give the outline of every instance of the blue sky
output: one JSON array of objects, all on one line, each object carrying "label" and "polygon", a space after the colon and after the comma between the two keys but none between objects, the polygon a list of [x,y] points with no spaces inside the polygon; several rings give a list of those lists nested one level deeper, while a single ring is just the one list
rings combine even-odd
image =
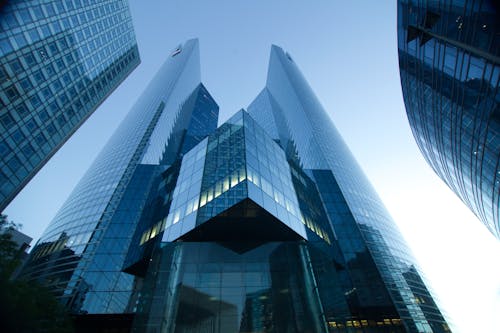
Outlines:
[{"label": "blue sky", "polygon": [[142,63],[90,118],[18,196],[5,211],[11,219],[24,225],[23,231],[37,239],[159,67],[173,48],[188,39],[200,38],[202,80],[220,106],[220,123],[239,109],[248,105],[264,86],[271,43],[277,44],[289,52],[299,66],[408,241],[441,303],[454,324],[455,332],[497,332],[499,325],[494,321],[500,311],[500,244],[432,171],[423,159],[414,141],[406,118],[399,79],[396,37],[396,1],[312,1],[284,0],[264,1],[224,0],[203,1],[183,0],[176,1],[130,0]]}]

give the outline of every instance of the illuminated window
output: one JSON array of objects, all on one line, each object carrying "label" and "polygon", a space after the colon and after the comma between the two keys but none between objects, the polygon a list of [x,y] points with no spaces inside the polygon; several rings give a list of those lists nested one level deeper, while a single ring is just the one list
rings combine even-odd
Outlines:
[{"label": "illuminated window", "polygon": [[173,222],[173,224],[176,224],[180,219],[180,214],[179,210],[177,210],[174,215]]},{"label": "illuminated window", "polygon": [[238,178],[238,171],[234,171],[231,178],[231,182],[230,186],[233,187],[237,185],[239,183]]},{"label": "illuminated window", "polygon": [[254,173],[254,184],[259,187],[260,187],[260,177],[255,171]]},{"label": "illuminated window", "polygon": [[173,214],[169,214],[167,218],[166,225],[166,226],[170,226],[172,224]]},{"label": "illuminated window", "polygon": [[204,206],[206,203],[207,202],[206,197],[207,195],[205,191],[204,193],[202,193],[200,200],[200,204],[199,206],[200,208]]},{"label": "illuminated window", "polygon": [[246,176],[246,173],[244,168],[241,168],[239,174],[239,182],[243,182],[241,181],[245,180]]},{"label": "illuminated window", "polygon": [[149,240],[150,238],[150,229],[149,229],[145,231],[145,242]]},{"label": "illuminated window", "polygon": [[210,187],[207,191],[207,203],[211,202],[213,198],[213,189],[211,188]]},{"label": "illuminated window", "polygon": [[198,198],[196,198],[192,200],[192,210],[193,212],[197,211],[198,207]]},{"label": "illuminated window", "polygon": [[253,177],[253,173],[251,169],[249,167],[248,172],[248,173],[247,177],[248,175],[248,180],[251,180],[249,181],[254,182]]},{"label": "illuminated window", "polygon": [[328,244],[332,243],[331,242],[329,237],[328,234],[325,234],[325,239]]},{"label": "illuminated window", "polygon": [[214,198],[216,198],[220,196],[222,192],[222,184],[221,182],[217,182],[215,186],[215,189]]},{"label": "illuminated window", "polygon": [[150,237],[149,237],[150,239],[154,238],[157,234],[157,230],[156,226],[154,226],[151,231]]},{"label": "illuminated window", "polygon": [[275,191],[275,196],[277,196],[277,202],[281,205],[283,206],[284,204],[284,196],[281,192],[277,191]]},{"label": "illuminated window", "polygon": [[186,210],[185,215],[187,215],[191,213],[193,209],[192,210],[193,206],[192,200],[190,203],[189,201],[186,207]]},{"label": "illuminated window", "polygon": [[140,242],[140,245],[144,244],[144,243],[146,240],[146,235],[145,231],[142,235]]}]

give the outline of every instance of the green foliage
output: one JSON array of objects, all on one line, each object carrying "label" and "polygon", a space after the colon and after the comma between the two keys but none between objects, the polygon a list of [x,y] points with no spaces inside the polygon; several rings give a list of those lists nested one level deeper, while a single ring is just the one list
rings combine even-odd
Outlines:
[{"label": "green foliage", "polygon": [[20,263],[20,253],[15,243],[11,239],[11,235],[4,231],[10,228],[17,229],[18,225],[8,221],[6,215],[0,214],[0,331],[21,333],[28,332],[53,332],[58,333],[73,332],[71,322],[63,307],[49,291],[45,288],[32,281],[25,281],[21,279],[12,280],[11,276],[13,272]]},{"label": "green foliage", "polygon": [[17,248],[16,243],[11,240],[12,235],[8,233],[8,229],[13,229],[17,230],[18,226],[14,222],[9,222],[6,215],[0,214],[0,276],[1,280],[10,278],[13,272],[20,263],[20,254]]}]

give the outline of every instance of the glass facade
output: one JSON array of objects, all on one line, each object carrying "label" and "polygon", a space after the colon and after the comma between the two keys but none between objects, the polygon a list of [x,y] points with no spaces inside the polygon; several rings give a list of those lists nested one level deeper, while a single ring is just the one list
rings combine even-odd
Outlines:
[{"label": "glass facade", "polygon": [[[25,278],[36,279],[48,285],[74,313],[110,313],[133,312],[133,291],[137,283],[132,276],[121,271],[133,232],[140,217],[151,187],[155,184],[155,176],[161,173],[169,159],[165,157],[181,141],[192,146],[206,130],[217,126],[218,107],[204,91],[200,85],[199,49],[197,40],[191,40],[177,48],[167,60],[81,180],[33,249],[30,261],[24,271]],[[193,95],[204,101],[197,103],[192,101]],[[201,122],[206,123],[208,129],[199,129]],[[201,104],[203,108],[203,115],[198,117]]]},{"label": "glass facade", "polygon": [[[416,264],[399,231],[375,192],[360,169],[347,147],[290,55],[277,46],[272,46],[266,87],[248,109],[251,116],[264,127],[275,126],[268,132],[278,134],[273,139],[280,143],[292,164],[301,169],[315,185],[330,226],[345,271],[341,270],[341,282],[352,316],[360,320],[373,320],[383,313],[388,318],[394,318],[409,332],[442,332],[450,330],[438,308],[419,305],[417,300],[430,294],[418,274],[406,274],[409,270],[418,272]],[[333,321],[346,327],[347,321],[330,320],[327,315],[328,322]],[[408,276],[419,277],[411,280]]]},{"label": "glass facade", "polygon": [[408,119],[415,139],[426,160],[436,173],[476,215],[496,237],[500,239],[500,222],[499,218],[500,196],[500,94],[499,90],[500,70],[500,14],[498,4],[493,1],[414,1],[398,1],[398,38],[399,58],[402,88]]},{"label": "glass facade", "polygon": [[218,106],[199,80],[199,51],[197,41],[190,41],[175,50],[81,181],[32,252],[24,276],[45,281],[76,314],[133,314],[132,332],[450,332],[448,326],[395,226],[290,56],[278,47],[272,46],[267,85],[247,110],[241,110],[217,129]]},{"label": "glass facade", "polygon": [[285,332],[450,332],[449,327],[435,302],[397,228],[362,173],[339,135],[289,55],[273,45],[266,87],[248,108],[248,112],[240,111],[179,160],[163,178],[169,180],[175,172],[177,179],[175,185],[165,180],[164,197],[171,198],[168,209],[160,207],[158,218],[136,234],[131,250],[138,246],[149,248],[129,263],[131,273],[144,278],[133,329],[137,331],[208,332],[243,332],[262,331]]},{"label": "glass facade", "polygon": [[[251,239],[250,234],[252,230],[246,228],[235,221],[225,227],[221,226],[212,231],[209,221],[231,207],[236,206],[248,199],[266,211],[303,238],[306,237],[305,229],[301,222],[298,204],[292,185],[291,173],[284,154],[277,144],[266,136],[265,132],[256,125],[246,113],[239,112],[223,125],[205,141],[184,156],[176,186],[170,211],[166,219],[163,241],[171,241],[188,238],[197,239],[197,235],[187,235],[191,230],[201,231],[207,234],[213,232],[213,240]],[[284,237],[286,232],[280,232],[275,237]],[[208,239],[206,234],[203,239]]]},{"label": "glass facade", "polygon": [[138,51],[127,1],[123,0],[92,1],[86,0],[42,1],[32,0],[28,1],[8,1],[0,11],[0,157],[0,212],[59,148],[97,108],[100,103],[121,83],[140,62]]}]

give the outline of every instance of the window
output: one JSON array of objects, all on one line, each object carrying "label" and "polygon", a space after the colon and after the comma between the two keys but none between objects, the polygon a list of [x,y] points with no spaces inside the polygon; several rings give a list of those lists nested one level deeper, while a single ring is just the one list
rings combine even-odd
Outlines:
[{"label": "window", "polygon": [[16,59],[12,61],[9,64],[12,71],[13,72],[16,74],[22,73],[21,72],[25,69],[22,66],[21,62],[18,60]]},{"label": "window", "polygon": [[12,45],[10,43],[8,39],[1,39],[0,42],[0,47],[1,53],[5,54],[4,55],[9,53],[13,51]]},{"label": "window", "polygon": [[50,28],[46,25],[43,25],[41,28],[43,38],[49,38],[47,37],[51,36]]},{"label": "window", "polygon": [[44,15],[42,10],[40,6],[33,6],[32,5],[31,10],[34,15],[35,19],[39,20],[44,18]]},{"label": "window", "polygon": [[57,102],[53,101],[55,102],[52,102],[49,106],[49,108],[52,113],[56,113],[59,109],[59,105],[58,107]]},{"label": "window", "polygon": [[39,69],[38,71],[37,71],[33,73],[33,77],[38,85],[40,85],[44,83],[45,82],[45,78],[43,74]]},{"label": "window", "polygon": [[70,22],[68,18],[63,18],[61,22],[62,22],[62,25],[64,29],[71,29],[71,27]]},{"label": "window", "polygon": [[55,21],[51,23],[51,26],[53,30],[56,34],[62,31],[60,25],[58,21]]},{"label": "window", "polygon": [[54,55],[60,52],[59,51],[59,50],[55,42],[53,42],[49,44],[48,47],[52,55]]},{"label": "window", "polygon": [[28,33],[30,38],[32,42],[36,42],[40,40],[40,36],[37,30],[35,29],[31,29]]},{"label": "window", "polygon": [[22,133],[20,129],[16,129],[12,134],[11,138],[12,138],[15,143],[18,144],[24,140],[25,138],[24,134]]},{"label": "window", "polygon": [[23,34],[21,32],[20,34],[16,34],[14,37],[14,39],[19,49],[27,45],[27,42]]},{"label": "window", "polygon": [[65,70],[63,69],[67,66],[63,63],[65,62],[60,58],[55,61],[56,63],[57,70],[60,71]]},{"label": "window", "polygon": [[34,130],[38,129],[38,126],[35,120],[33,118],[29,120],[25,125],[27,129],[31,132],[36,131]]},{"label": "window", "polygon": [[20,9],[19,11],[18,9],[18,15],[20,16],[23,23],[24,24],[28,24],[32,22],[33,22],[33,20],[28,10],[24,9]]},{"label": "window", "polygon": [[60,127],[62,127],[67,123],[66,119],[65,119],[63,114],[61,114],[57,117],[57,121]]},{"label": "window", "polygon": [[52,76],[56,74],[54,69],[52,65],[53,64],[48,64],[45,68],[46,71],[49,76]]},{"label": "window", "polygon": [[65,38],[62,38],[58,40],[58,44],[60,49],[62,50],[66,50],[68,48],[68,44]]},{"label": "window", "polygon": [[31,105],[34,107],[32,108],[36,108],[42,104],[41,100],[40,99],[37,95],[33,95],[30,99]]},{"label": "window", "polygon": [[1,156],[5,156],[11,152],[12,151],[8,145],[7,144],[7,143],[2,141],[1,143],[0,141],[0,154]]},{"label": "window", "polygon": [[65,10],[64,6],[62,2],[56,2],[55,4],[57,13],[60,14],[64,13],[65,11]]},{"label": "window", "polygon": [[24,58],[25,61],[28,66],[34,66],[36,64],[36,60],[34,56],[30,53],[29,53],[25,55]]},{"label": "window", "polygon": [[71,99],[75,99],[78,95],[78,94],[75,88],[74,87],[70,87],[68,90],[69,96],[70,94]]},{"label": "window", "polygon": [[43,110],[40,112],[39,113],[39,117],[42,122],[46,122],[49,118],[49,115],[47,111]]},{"label": "window", "polygon": [[70,54],[69,53],[66,57],[66,62],[69,64],[73,64],[74,62],[73,56]]},{"label": "window", "polygon": [[16,172],[21,166],[21,164],[19,160],[16,156],[13,156],[7,163],[10,168],[13,172]]},{"label": "window", "polygon": [[47,100],[54,96],[53,95],[49,88],[47,87],[46,87],[41,90],[43,91],[41,91],[44,98],[46,100]]},{"label": "window", "polygon": [[28,112],[28,109],[24,103],[19,104],[16,109],[18,115],[22,118],[26,116]]},{"label": "window", "polygon": [[2,82],[2,83],[8,79],[9,78],[7,74],[4,69],[0,66],[0,82]]},{"label": "window", "polygon": [[71,83],[71,79],[68,73],[64,74],[62,77],[63,81],[66,85],[70,85]]},{"label": "window", "polygon": [[40,147],[44,145],[47,141],[45,137],[42,133],[40,133],[35,137],[35,141]]},{"label": "window", "polygon": [[25,156],[29,159],[35,152],[35,151],[31,145],[32,144],[28,143],[26,145],[22,147],[22,151]]},{"label": "window", "polygon": [[7,113],[0,117],[0,121],[5,128],[9,128],[10,127],[15,123],[13,117],[8,113]]},{"label": "window", "polygon": [[57,131],[55,127],[51,122],[46,128],[46,129],[50,136],[53,136]]},{"label": "window", "polygon": [[19,93],[13,84],[12,86],[8,87],[5,91],[5,92],[7,96],[11,102],[15,101],[18,97],[19,99]]},{"label": "window", "polygon": [[6,27],[5,28],[5,30],[12,29],[19,26],[19,24],[16,18],[13,14],[14,13],[5,13],[7,14],[3,15],[1,22],[2,22],[2,26]]}]

